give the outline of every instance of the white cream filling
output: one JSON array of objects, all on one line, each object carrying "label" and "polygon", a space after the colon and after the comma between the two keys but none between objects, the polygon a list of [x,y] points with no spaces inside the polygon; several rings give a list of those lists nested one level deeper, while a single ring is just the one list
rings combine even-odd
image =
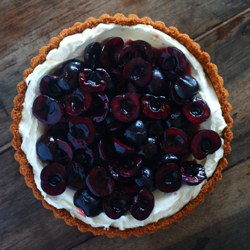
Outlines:
[{"label": "white cream filling", "polygon": [[[174,39],[162,32],[148,25],[124,26],[112,24],[100,24],[92,29],[88,29],[81,33],[69,36],[62,40],[58,49],[51,50],[47,56],[46,61],[42,64],[37,66],[31,74],[27,77],[26,82],[28,86],[23,105],[22,118],[19,127],[19,131],[22,137],[22,143],[21,147],[27,157],[28,161],[33,168],[34,176],[37,187],[41,192],[45,200],[51,205],[59,209],[64,208],[68,210],[71,215],[94,227],[103,227],[107,228],[111,226],[123,230],[129,228],[134,228],[156,222],[161,218],[168,217],[176,213],[182,208],[191,200],[197,196],[206,181],[196,186],[188,186],[183,184],[178,191],[171,193],[164,193],[158,190],[153,192],[155,199],[155,206],[150,216],[146,220],[140,221],[133,218],[129,211],[123,216],[116,220],[110,219],[104,212],[93,218],[84,217],[74,205],[73,200],[74,191],[67,188],[63,194],[54,197],[46,194],[41,188],[40,183],[40,175],[41,171],[45,165],[37,157],[35,147],[37,139],[44,133],[45,129],[44,125],[37,120],[32,114],[32,107],[34,99],[39,95],[39,86],[41,78],[49,73],[61,63],[67,60],[81,56],[86,46],[90,43],[96,41],[100,42],[108,37],[115,36],[121,37],[124,41],[131,40],[143,40],[148,42],[155,48],[172,46],[179,48],[185,55],[191,67],[193,77],[198,81],[200,88],[198,96],[204,99],[209,105],[211,112],[210,118],[205,122],[201,124],[201,129],[210,129],[215,131],[220,135],[226,126],[218,99],[210,81],[205,74],[202,66],[186,48]],[[205,167],[207,176],[211,177],[216,167],[218,162],[223,156],[223,146],[213,154],[208,156],[202,163]]]}]

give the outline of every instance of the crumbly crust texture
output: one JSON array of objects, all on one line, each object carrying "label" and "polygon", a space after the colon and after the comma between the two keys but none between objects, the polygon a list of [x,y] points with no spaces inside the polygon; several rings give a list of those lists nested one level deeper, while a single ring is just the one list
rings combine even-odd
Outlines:
[{"label": "crumbly crust texture", "polygon": [[[232,127],[233,121],[230,116],[231,106],[227,101],[228,94],[227,90],[223,88],[223,79],[218,74],[218,69],[216,65],[211,63],[209,54],[200,50],[199,44],[193,42],[187,34],[180,34],[175,27],[171,27],[167,28],[163,22],[159,21],[154,22],[148,17],[144,17],[140,19],[135,15],[132,14],[127,17],[118,13],[112,17],[104,13],[98,20],[90,16],[84,23],[77,22],[71,28],[62,30],[58,37],[52,38],[47,46],[42,47],[39,51],[39,55],[31,59],[30,63],[31,67],[23,72],[23,81],[17,85],[18,94],[14,99],[14,108],[11,115],[14,121],[10,128],[13,135],[12,146],[16,149],[15,158],[20,164],[20,173],[24,175],[27,186],[32,188],[34,196],[38,199],[42,201],[44,207],[53,210],[55,217],[64,219],[66,223],[71,226],[76,225],[81,232],[91,231],[95,235],[106,235],[111,238],[118,236],[126,238],[132,235],[141,236],[147,233],[154,233],[159,229],[166,229],[170,227],[173,222],[180,222],[186,214],[192,213],[197,205],[203,202],[206,194],[210,194],[213,190],[213,184],[220,181],[222,178],[221,172],[227,165],[227,161],[224,157],[229,154],[231,150],[230,143],[233,137],[233,135],[230,129]],[[19,133],[19,124],[21,119],[24,99],[27,86],[25,80],[29,74],[33,71],[36,66],[44,62],[49,51],[58,47],[60,42],[67,36],[82,32],[86,29],[95,27],[101,23],[112,23],[130,26],[141,24],[150,25],[154,28],[163,32],[175,39],[187,48],[196,58],[202,65],[210,79],[213,85],[219,100],[221,107],[223,116],[228,126],[223,130],[224,148],[224,156],[220,160],[216,169],[213,175],[203,187],[197,197],[191,201],[177,213],[172,216],[167,218],[163,218],[156,222],[145,226],[132,229],[121,230],[113,227],[106,229],[102,227],[95,228],[77,219],[72,217],[68,211],[64,209],[57,209],[46,202],[40,192],[37,188],[34,179],[32,167],[28,162],[25,154],[21,149],[22,138]]]}]

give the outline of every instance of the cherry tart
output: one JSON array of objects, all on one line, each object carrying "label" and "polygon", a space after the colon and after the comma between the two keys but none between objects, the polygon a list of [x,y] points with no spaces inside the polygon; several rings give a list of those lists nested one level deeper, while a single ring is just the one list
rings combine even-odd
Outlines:
[{"label": "cherry tart", "polygon": [[[32,114],[39,122],[44,124],[45,131],[37,140],[35,146],[37,157],[44,167],[40,174],[40,188],[53,200],[57,200],[57,196],[70,193],[75,210],[84,217],[92,218],[101,214],[115,220],[128,215],[138,222],[149,219],[154,210],[156,203],[155,191],[173,194],[184,186],[193,186],[208,183],[204,163],[208,156],[215,153],[222,145],[221,136],[214,131],[203,128],[202,124],[210,119],[211,111],[208,103],[199,96],[199,81],[192,76],[191,66],[183,51],[174,47],[155,48],[146,41],[140,40],[124,40],[120,37],[113,36],[101,41],[87,44],[81,56],[66,61],[40,79],[38,95],[33,102]],[[95,228],[80,221],[82,231],[92,231],[96,234],[118,235],[122,231],[111,227],[107,230]],[[147,223],[141,234],[136,228],[128,232],[121,233],[121,237],[127,237],[135,231],[138,236],[148,232],[154,232]],[[70,224],[75,224],[73,217],[63,215]],[[164,31],[178,41],[177,34]],[[17,135],[14,124],[12,129],[15,139]],[[224,141],[229,149],[230,139]],[[147,19],[151,24],[157,30],[156,24]],[[34,184],[28,184],[38,191]],[[184,208],[183,216],[188,213]],[[173,223],[164,224],[165,228]],[[20,114],[15,121],[20,121]],[[115,19],[119,22],[119,14]],[[93,28],[96,24],[87,26]],[[189,38],[183,36],[188,42]],[[58,209],[52,208],[57,213]],[[128,26],[132,24],[126,21]]]}]

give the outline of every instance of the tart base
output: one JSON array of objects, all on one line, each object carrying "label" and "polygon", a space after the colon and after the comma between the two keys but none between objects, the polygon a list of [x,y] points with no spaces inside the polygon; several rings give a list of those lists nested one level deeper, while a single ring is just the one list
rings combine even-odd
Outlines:
[{"label": "tart base", "polygon": [[[71,226],[76,225],[81,232],[91,231],[95,235],[106,235],[111,238],[117,236],[127,238],[132,235],[141,236],[147,233],[154,233],[159,229],[166,229],[170,227],[173,222],[180,222],[188,214],[193,212],[196,206],[204,201],[206,194],[210,194],[213,190],[213,184],[220,181],[222,178],[221,171],[228,165],[225,156],[231,152],[230,141],[234,138],[230,128],[232,127],[233,121],[230,116],[231,106],[227,101],[228,94],[227,90],[223,88],[223,79],[218,74],[218,67],[210,62],[210,57],[206,52],[202,52],[199,45],[191,40],[187,34],[180,34],[175,27],[171,27],[167,28],[163,22],[159,21],[154,22],[148,17],[144,17],[140,19],[135,15],[132,14],[127,17],[118,13],[112,17],[104,13],[99,19],[90,17],[83,23],[78,22],[74,24],[72,28],[65,29],[56,37],[52,38],[47,46],[42,47],[39,51],[39,55],[31,59],[30,63],[31,67],[23,72],[23,81],[17,85],[18,94],[14,99],[14,108],[11,115],[14,121],[10,128],[13,135],[12,146],[16,149],[15,158],[20,164],[20,173],[24,175],[27,186],[33,190],[34,197],[42,201],[44,207],[53,210],[55,217],[64,219],[66,223]],[[49,51],[58,47],[60,42],[67,36],[82,32],[86,29],[95,27],[101,23],[112,23],[130,26],[141,24],[150,25],[154,28],[159,30],[170,36],[186,47],[196,58],[202,65],[210,79],[213,85],[219,100],[221,107],[223,116],[227,125],[222,134],[224,141],[224,156],[220,160],[216,169],[213,175],[203,187],[197,197],[192,200],[177,213],[170,217],[163,218],[156,222],[145,226],[132,229],[121,230],[113,227],[106,229],[102,227],[95,228],[77,219],[72,217],[68,211],[64,209],[57,209],[46,202],[40,192],[37,188],[34,179],[32,167],[28,162],[25,154],[21,149],[22,138],[19,133],[19,124],[21,120],[24,99],[27,87],[25,80],[29,74],[33,72],[34,68],[38,65],[44,62]]]}]

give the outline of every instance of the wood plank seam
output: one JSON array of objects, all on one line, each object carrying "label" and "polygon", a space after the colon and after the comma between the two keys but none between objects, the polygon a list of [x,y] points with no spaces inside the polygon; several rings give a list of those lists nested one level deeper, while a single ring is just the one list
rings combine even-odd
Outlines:
[{"label": "wood plank seam", "polygon": [[232,21],[233,21],[239,17],[249,12],[250,12],[250,7],[245,10],[234,16],[218,25],[210,30],[195,38],[192,40],[196,42],[202,39],[208,35],[212,33],[217,30],[226,25]]}]

